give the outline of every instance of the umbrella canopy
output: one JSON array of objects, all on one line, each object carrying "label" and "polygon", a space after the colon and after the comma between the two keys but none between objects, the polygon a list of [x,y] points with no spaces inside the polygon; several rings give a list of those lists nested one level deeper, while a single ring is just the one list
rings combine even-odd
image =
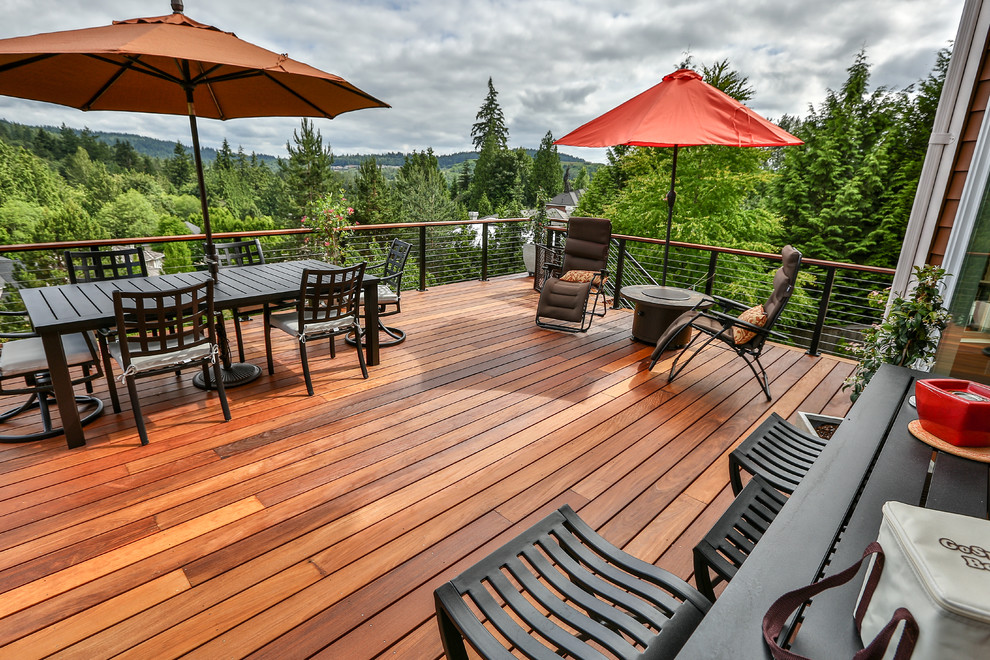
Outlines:
[{"label": "umbrella canopy", "polygon": [[0,40],[0,94],[49,102],[87,110],[107,110],[189,115],[185,87],[192,87],[195,116],[218,119],[272,116],[334,117],[348,111],[387,105],[341,78],[239,39],[236,35],[193,20],[178,12],[164,16],[117,21],[111,25]]},{"label": "umbrella canopy", "polygon": [[217,266],[209,220],[196,117],[222,119],[269,116],[303,116],[332,118],[347,111],[388,105],[336,76],[238,39],[236,35],[193,20],[182,14],[182,2],[172,2],[174,13],[165,16],[116,21],[112,25],[0,40],[0,94],[64,105],[84,110],[109,110],[189,115],[211,273],[216,277]]},{"label": "umbrella canopy", "polygon": [[701,75],[689,69],[681,69],[664,77],[660,83],[555,141],[555,144],[590,147],[609,147],[619,145],[654,147],[674,147],[670,189],[667,196],[668,212],[662,284],[665,285],[673,208],[676,195],[674,188],[678,146],[720,145],[742,147],[771,147],[803,144],[801,140],[768,121],[720,90],[704,82]]}]

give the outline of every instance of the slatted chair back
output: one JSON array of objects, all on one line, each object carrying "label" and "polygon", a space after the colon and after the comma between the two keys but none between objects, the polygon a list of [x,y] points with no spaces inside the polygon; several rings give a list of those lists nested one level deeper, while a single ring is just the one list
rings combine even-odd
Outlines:
[{"label": "slatted chair back", "polygon": [[163,291],[139,292],[119,290],[112,292],[122,361],[125,367],[140,362],[152,367],[160,360],[165,371],[174,369],[177,361],[182,362],[182,354],[199,355],[211,345],[216,345],[216,334],[212,279],[186,287]]},{"label": "slatted chair back", "polygon": [[352,267],[337,269],[304,269],[297,306],[299,334],[323,334],[324,328],[333,327],[339,320],[347,318],[357,318],[361,287],[365,265],[362,263]]},{"label": "slatted chair back", "polygon": [[219,267],[238,267],[266,263],[264,253],[258,238],[247,240],[213,244],[217,252]]},{"label": "slatted chair back", "polygon": [[733,492],[738,495],[742,489],[742,471],[761,476],[776,489],[787,494],[793,493],[825,448],[829,440],[803,432],[775,413],[772,414],[729,455],[729,476]]},{"label": "slatted chair back", "polygon": [[767,483],[759,475],[755,475],[729,506],[723,514],[693,551],[695,581],[700,592],[714,602],[716,586],[733,578],[787,501],[787,497]]},{"label": "slatted chair back", "polygon": [[410,243],[397,239],[393,239],[389,252],[383,266],[383,270],[381,279],[394,278],[389,280],[390,288],[394,288],[397,293],[401,285],[401,278],[409,255],[412,247]]},{"label": "slatted chair back", "polygon": [[90,250],[76,251],[68,250],[63,253],[65,263],[71,283],[91,282],[144,277],[148,275],[147,267],[143,249],[139,247],[116,250]]},{"label": "slatted chair back", "polygon": [[506,643],[527,658],[620,658],[626,660],[674,657],[711,606],[707,599],[690,585],[666,571],[623,552],[600,536],[566,505],[435,591],[437,615],[446,658],[467,658],[464,639],[484,658],[509,658]]}]

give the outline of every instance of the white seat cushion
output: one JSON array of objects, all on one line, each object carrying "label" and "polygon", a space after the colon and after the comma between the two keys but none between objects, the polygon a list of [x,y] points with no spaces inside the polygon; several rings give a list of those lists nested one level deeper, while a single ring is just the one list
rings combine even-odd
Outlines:
[{"label": "white seat cushion", "polygon": [[[181,366],[191,362],[209,357],[212,351],[212,344],[203,344],[159,354],[133,357],[131,363],[135,372],[142,372]],[[108,347],[110,354],[122,367],[127,368],[122,359],[121,348],[119,342],[111,342]]]},{"label": "white seat cushion", "polygon": [[[16,340],[5,343],[0,354],[0,375],[7,377],[48,371],[48,364],[40,336]],[[67,362],[70,367],[77,366],[87,362],[94,362],[96,357],[85,336],[81,332],[62,336],[62,343]]]},{"label": "white seat cushion", "polygon": [[294,336],[299,337],[303,334],[310,336],[330,332],[336,332],[355,327],[356,323],[354,316],[350,315],[326,321],[304,323],[304,333],[300,333],[298,325],[298,312],[294,312],[271,315],[271,325],[280,329]]},{"label": "white seat cushion", "polygon": [[[378,285],[377,289],[378,291],[378,300],[379,304],[388,304],[398,302],[399,298],[398,294],[396,292],[386,285]],[[364,300],[364,294],[362,290],[360,299],[363,305]]]}]

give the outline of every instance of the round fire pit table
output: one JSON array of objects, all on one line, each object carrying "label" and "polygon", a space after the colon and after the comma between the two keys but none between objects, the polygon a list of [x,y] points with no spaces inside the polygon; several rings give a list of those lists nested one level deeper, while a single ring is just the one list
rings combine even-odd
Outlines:
[{"label": "round fire pit table", "polygon": [[[674,287],[665,287],[653,285],[634,285],[621,288],[619,295],[635,303],[634,318],[632,326],[632,334],[634,338],[645,343],[655,345],[660,337],[674,320],[684,312],[694,308],[705,310],[714,305],[714,300],[708,296],[691,290]],[[669,348],[676,348],[686,345],[690,340],[691,332],[688,326],[674,339]]]}]

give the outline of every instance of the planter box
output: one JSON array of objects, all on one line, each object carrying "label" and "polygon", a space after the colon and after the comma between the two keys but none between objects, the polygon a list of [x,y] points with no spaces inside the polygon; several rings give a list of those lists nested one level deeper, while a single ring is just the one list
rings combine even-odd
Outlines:
[{"label": "planter box", "polygon": [[[798,411],[798,415],[801,420],[803,427],[802,429],[811,435],[827,439],[831,438],[831,433],[824,435],[827,431],[835,432],[833,427],[837,427],[845,418],[805,412],[803,411]],[[820,433],[819,427],[824,427]]]}]

